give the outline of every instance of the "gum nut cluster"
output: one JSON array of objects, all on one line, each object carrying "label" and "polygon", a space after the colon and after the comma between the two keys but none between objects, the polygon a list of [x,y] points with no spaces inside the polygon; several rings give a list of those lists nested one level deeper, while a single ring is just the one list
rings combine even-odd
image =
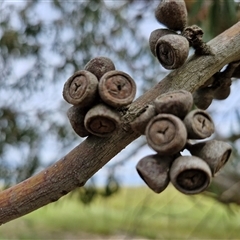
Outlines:
[{"label": "gum nut cluster", "polygon": [[167,29],[157,29],[152,32],[150,36],[149,41],[150,49],[152,53],[158,60],[163,67],[167,69],[176,69],[182,66],[186,60],[188,56],[189,52],[189,43],[187,39],[183,36],[177,33],[177,31],[183,31],[187,24],[187,11],[186,6],[184,0],[162,0],[157,7],[155,11],[155,16],[158,21],[167,27]]},{"label": "gum nut cluster", "polygon": [[85,137],[91,134],[101,137],[106,137],[111,135],[118,129],[120,122],[120,115],[118,109],[131,103],[135,97],[136,91],[136,85],[134,80],[126,73],[115,69],[115,65],[109,58],[100,56],[92,59],[85,65],[84,69],[76,72],[68,79],[64,85],[63,92],[63,98],[69,103],[73,105],[68,111],[67,115],[74,131],[81,137]]},{"label": "gum nut cluster", "polygon": [[211,104],[213,100],[214,99],[219,100],[223,100],[227,98],[230,94],[231,91],[232,77],[234,77],[234,73],[239,66],[240,66],[240,62],[238,61],[239,62],[235,62],[228,64],[228,65],[224,71],[220,72],[218,72],[208,79],[203,86],[202,86],[193,93],[193,97],[195,105],[199,108],[204,110],[208,108]]},{"label": "gum nut cluster", "polygon": [[[232,150],[230,145],[224,142],[215,140],[207,140],[203,142],[202,140],[211,136],[214,132],[214,124],[210,116],[206,111],[199,109],[192,109],[193,105],[193,98],[190,92],[183,90],[178,90],[163,94],[156,98],[152,105],[147,106],[144,113],[137,118],[132,124],[132,129],[146,135],[147,143],[152,149],[156,151],[156,154],[144,157],[138,163],[136,167],[138,173],[143,180],[154,192],[159,193],[166,189],[170,181],[180,192],[187,194],[196,194],[205,190],[209,185],[212,179],[215,175],[225,164],[229,160]],[[186,149],[189,151],[190,155],[182,157],[181,152]],[[195,144],[190,143],[194,140]]]}]

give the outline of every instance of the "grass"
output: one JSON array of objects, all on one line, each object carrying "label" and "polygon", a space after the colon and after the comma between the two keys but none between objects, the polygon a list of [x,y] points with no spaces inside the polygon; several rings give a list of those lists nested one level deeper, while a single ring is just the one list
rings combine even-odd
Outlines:
[{"label": "grass", "polygon": [[202,195],[186,196],[180,193],[171,186],[161,194],[155,194],[146,187],[136,188],[124,188],[117,194],[108,199],[100,198],[100,197],[89,206],[85,206],[79,202],[76,196],[70,198],[67,196],[55,203],[50,204],[38,210],[19,219],[10,222],[0,227],[0,239],[92,239],[102,235],[104,240],[107,236],[122,235],[127,235],[129,239],[134,239],[133,235],[151,239],[240,239],[240,209],[233,205],[231,209],[209,198]]}]

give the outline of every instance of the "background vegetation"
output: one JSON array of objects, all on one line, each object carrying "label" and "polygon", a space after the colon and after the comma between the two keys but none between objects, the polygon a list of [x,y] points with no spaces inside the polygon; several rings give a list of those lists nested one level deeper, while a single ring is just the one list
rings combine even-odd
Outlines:
[{"label": "background vegetation", "polygon": [[71,196],[67,196],[55,203],[49,205],[21,218],[0,227],[0,239],[119,239],[208,239],[239,239],[240,216],[239,213],[240,209],[235,206],[228,207],[202,195],[192,196],[186,196],[178,192],[172,187],[169,188],[160,195],[152,194],[151,189],[143,188],[127,188],[121,189],[119,193],[107,199],[99,198],[87,207],[78,203],[78,195]]}]

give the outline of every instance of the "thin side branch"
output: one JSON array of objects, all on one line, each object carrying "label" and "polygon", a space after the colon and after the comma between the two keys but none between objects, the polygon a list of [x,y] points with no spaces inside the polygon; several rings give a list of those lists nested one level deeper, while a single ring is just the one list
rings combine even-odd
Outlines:
[{"label": "thin side branch", "polygon": [[115,135],[108,138],[102,138],[91,136],[89,137],[65,156],[53,165],[34,176],[0,193],[0,224],[2,224],[22,216],[35,210],[49,203],[56,201],[63,196],[76,188],[84,185],[87,180],[130,143],[139,137],[139,134],[132,131],[129,124],[142,112],[145,107],[161,94],[172,90],[183,89],[193,92],[208,79],[225,65],[229,63],[240,59],[240,21],[229,29],[209,42],[208,44],[215,54],[212,56],[198,56],[194,55],[180,68],[172,72],[155,86],[130,105],[126,111],[122,112],[122,125],[119,131]]}]

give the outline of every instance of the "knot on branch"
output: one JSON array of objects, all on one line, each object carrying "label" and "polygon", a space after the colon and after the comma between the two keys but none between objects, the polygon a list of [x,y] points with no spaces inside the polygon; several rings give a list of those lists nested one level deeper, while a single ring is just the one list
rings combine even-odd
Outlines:
[{"label": "knot on branch", "polygon": [[184,29],[182,32],[182,36],[184,36],[188,41],[191,47],[192,46],[195,50],[195,54],[200,55],[214,55],[210,47],[204,42],[202,38],[204,33],[202,29],[196,25],[192,25],[194,26],[189,26],[185,28]]}]

